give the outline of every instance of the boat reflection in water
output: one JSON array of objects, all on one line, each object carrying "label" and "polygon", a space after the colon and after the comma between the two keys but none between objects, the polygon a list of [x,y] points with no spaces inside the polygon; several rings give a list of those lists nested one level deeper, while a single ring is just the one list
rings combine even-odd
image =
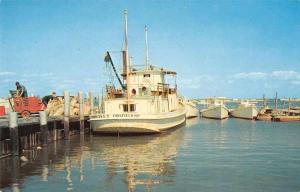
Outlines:
[{"label": "boat reflection in water", "polygon": [[139,190],[151,190],[155,185],[173,183],[176,172],[175,158],[177,157],[178,151],[185,136],[185,128],[180,128],[158,135],[132,136],[121,137],[95,136],[86,135],[84,136],[74,136],[71,140],[59,141],[50,144],[46,147],[40,150],[32,150],[24,152],[29,162],[12,161],[13,158],[5,158],[0,160],[1,169],[0,176],[0,190],[10,190],[17,191],[21,189],[25,191],[30,191],[41,190],[45,191],[68,190],[83,190],[87,188],[93,190],[104,188],[108,191],[123,191],[127,189],[128,191]]},{"label": "boat reflection in water", "polygon": [[157,185],[161,183],[173,183],[172,177],[176,175],[175,159],[182,140],[183,140],[185,129],[181,128],[168,132],[162,135],[154,136],[123,137],[118,139],[114,138],[107,138],[100,142],[93,140],[93,147],[92,152],[97,150],[93,148],[100,148],[100,156],[106,163],[107,182],[112,182],[115,175],[119,172],[124,172],[125,179],[123,180],[127,183],[128,191],[133,191],[138,186],[146,187],[146,189],[151,189],[153,185]]}]

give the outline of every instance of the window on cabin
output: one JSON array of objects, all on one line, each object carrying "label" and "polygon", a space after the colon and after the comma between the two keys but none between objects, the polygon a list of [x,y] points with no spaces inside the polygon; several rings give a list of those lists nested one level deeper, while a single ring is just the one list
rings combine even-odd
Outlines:
[{"label": "window on cabin", "polygon": [[130,104],[130,110],[131,112],[136,111],[136,105],[134,104]]},{"label": "window on cabin", "polygon": [[[132,112],[136,111],[136,105],[134,104],[130,104],[129,108],[130,106],[130,112]],[[128,105],[127,104],[123,104],[123,111],[125,112],[129,112],[128,109]]]},{"label": "window on cabin", "polygon": [[124,112],[128,112],[128,105],[127,104],[123,104],[123,110]]},{"label": "window on cabin", "polygon": [[149,78],[150,76],[150,74],[144,74],[144,78],[147,78],[145,77]]},{"label": "window on cabin", "polygon": [[147,95],[147,88],[146,87],[142,87],[142,92],[141,90],[142,94],[143,95]]}]

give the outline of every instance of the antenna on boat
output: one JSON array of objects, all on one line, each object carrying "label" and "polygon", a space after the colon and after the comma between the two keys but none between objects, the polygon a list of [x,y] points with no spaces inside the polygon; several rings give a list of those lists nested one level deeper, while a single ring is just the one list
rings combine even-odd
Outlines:
[{"label": "antenna on boat", "polygon": [[128,17],[128,13],[127,9],[124,10],[125,24],[125,51],[124,49],[125,53],[125,61],[124,61],[126,65],[126,75],[129,71],[129,67],[128,63],[129,65],[128,49],[128,20],[127,15]]},{"label": "antenna on boat", "polygon": [[145,61],[146,69],[149,69],[149,62],[148,47],[148,29],[146,25],[145,27]]}]

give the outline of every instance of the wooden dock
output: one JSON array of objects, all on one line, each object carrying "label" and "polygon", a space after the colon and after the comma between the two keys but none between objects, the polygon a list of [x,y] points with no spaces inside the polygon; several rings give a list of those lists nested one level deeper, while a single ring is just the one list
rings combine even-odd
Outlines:
[{"label": "wooden dock", "polygon": [[[13,155],[14,149],[14,144],[18,144],[18,148],[16,153],[20,154],[24,150],[34,147],[46,145],[49,142],[61,139],[69,139],[70,136],[77,134],[85,133],[89,133],[90,129],[88,117],[84,117],[84,121],[81,121],[79,116],[74,116],[70,117],[69,122],[69,129],[67,134],[65,127],[64,116],[55,117],[51,117],[47,120],[46,129],[45,131],[42,130],[44,125],[41,125],[41,120],[39,116],[34,117],[26,118],[19,118],[18,121],[17,134],[18,132],[17,141],[12,138],[13,137],[11,133],[13,129],[9,127],[9,121],[6,119],[0,119],[0,158],[7,157],[5,156]],[[83,130],[79,129],[83,126]]]},{"label": "wooden dock", "polygon": [[[77,134],[84,134],[90,131],[90,125],[88,119],[90,115],[84,116],[83,99],[83,93],[80,91],[78,95],[80,100],[79,103],[80,110],[78,115],[74,116],[70,116],[70,96],[68,91],[64,91],[64,111],[63,115],[59,116],[52,116],[48,117],[47,111],[40,111],[39,114],[36,114],[27,118],[19,118],[17,112],[10,112],[9,115],[0,118],[0,158],[6,157],[11,155],[16,156],[20,155],[23,150],[33,147],[42,146],[47,146],[48,142],[54,141],[60,139],[70,139],[70,136]],[[91,92],[89,100],[91,108],[89,114],[93,114],[93,97]]]}]

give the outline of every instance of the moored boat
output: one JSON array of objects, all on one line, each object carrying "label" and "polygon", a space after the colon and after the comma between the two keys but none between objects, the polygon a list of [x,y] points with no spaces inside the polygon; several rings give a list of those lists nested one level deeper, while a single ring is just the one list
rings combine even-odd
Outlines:
[{"label": "moored boat", "polygon": [[247,102],[241,102],[238,106],[237,108],[230,112],[230,113],[233,117],[247,119],[255,119],[257,117],[258,113],[258,111],[255,105],[256,104],[250,103],[246,101]]},{"label": "moored boat", "polygon": [[214,101],[210,104],[207,105],[209,105],[208,108],[201,110],[201,112],[202,116],[206,118],[219,119],[224,119],[228,118],[229,111],[227,107],[224,105],[222,100],[212,100]]},{"label": "moored boat", "polygon": [[111,64],[122,88],[117,88],[113,85],[106,85],[106,95],[103,101],[103,109],[102,113],[94,114],[90,116],[91,127],[93,132],[104,133],[116,133],[121,134],[126,133],[158,133],[185,123],[186,117],[186,112],[183,105],[178,102],[177,93],[177,85],[166,84],[165,80],[167,75],[173,77],[177,75],[176,72],[156,67],[149,64],[147,45],[147,28],[145,29],[146,35],[146,54],[145,65],[138,65],[136,66],[129,62],[128,49],[127,26],[127,11],[125,11],[125,48],[123,52],[123,83],[116,70],[108,51],[104,61]]},{"label": "moored boat", "polygon": [[284,115],[276,115],[278,116],[274,116],[273,119],[275,121],[285,122],[296,121],[300,121],[300,116],[298,115],[299,116]]},{"label": "moored boat", "polygon": [[266,107],[260,110],[256,119],[258,120],[267,121],[272,121],[273,115],[273,109]]},{"label": "moored boat", "polygon": [[192,101],[188,100],[185,100],[185,98],[182,102],[185,108],[186,112],[186,117],[187,119],[194,118],[199,116],[199,111],[196,106]]}]

